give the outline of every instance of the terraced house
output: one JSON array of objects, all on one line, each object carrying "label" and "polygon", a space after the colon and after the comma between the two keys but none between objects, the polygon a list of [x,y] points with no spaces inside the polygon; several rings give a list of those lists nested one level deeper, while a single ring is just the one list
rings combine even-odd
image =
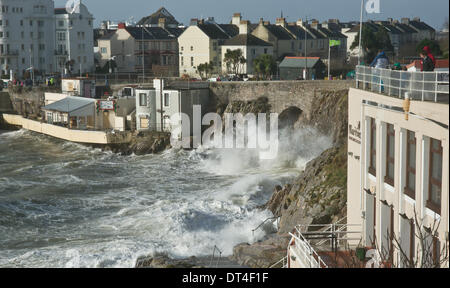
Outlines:
[{"label": "terraced house", "polygon": [[117,30],[113,33],[108,34],[98,40],[99,49],[101,57],[100,64],[102,67],[113,61],[116,65],[118,73],[144,73],[158,76],[173,77],[178,76],[178,36],[183,32],[183,28],[175,28],[167,27],[164,18],[160,18],[158,27],[148,27],[144,26],[138,27],[128,27],[125,23],[120,23]]},{"label": "terraced house", "polygon": [[222,68],[221,53],[222,49],[221,48],[225,40],[230,39],[239,34],[239,27],[233,24],[217,24],[213,18],[204,20],[192,19],[189,27],[183,32],[178,39],[180,52],[179,59],[180,64],[179,69],[180,76],[186,74],[199,76],[197,69],[198,65],[206,63],[213,63],[213,73],[220,73]]}]

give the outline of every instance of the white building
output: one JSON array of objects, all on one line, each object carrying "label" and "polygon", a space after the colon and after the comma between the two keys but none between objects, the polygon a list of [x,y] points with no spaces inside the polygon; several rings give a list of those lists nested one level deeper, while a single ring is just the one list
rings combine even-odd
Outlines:
[{"label": "white building", "polygon": [[55,35],[54,8],[54,4],[52,0],[0,0],[0,69],[2,74],[8,74],[12,71],[19,76],[23,75],[25,70],[31,67],[40,72],[47,73],[54,70],[54,39]]},{"label": "white building", "polygon": [[93,24],[94,18],[83,3],[75,11],[74,13],[70,13],[64,8],[59,8],[55,9],[55,40],[55,53],[57,68],[56,72],[62,72],[65,67],[65,64],[69,59],[74,61],[71,70],[72,73],[88,73],[95,70],[94,57],[94,47]]},{"label": "white building", "polygon": [[[153,88],[136,88],[136,129],[139,131],[160,131],[171,132],[178,127],[171,126],[171,118],[173,114],[182,113],[188,115],[190,121],[191,135],[193,126],[193,105],[199,105],[203,108],[201,110],[202,117],[207,111],[209,103],[209,92],[208,85],[204,83],[174,83],[169,86],[164,86],[164,81],[155,78]],[[177,135],[173,137],[180,137],[183,135]]]},{"label": "white building", "polygon": [[83,3],[70,15],[65,8],[54,9],[54,1],[50,0],[0,0],[0,66],[1,74],[10,74],[11,70],[17,77],[23,77],[26,70],[33,66],[35,73],[43,74],[62,73],[65,63],[69,58],[75,61],[72,72],[79,73],[81,64],[81,72],[91,72],[94,68],[93,43],[93,17]]},{"label": "white building", "polygon": [[260,56],[265,54],[273,56],[273,45],[270,43],[260,39],[253,35],[249,33],[249,21],[242,21],[239,25],[239,34],[234,37],[230,39],[225,40],[221,48],[222,53],[221,58],[222,67],[222,71],[226,73],[233,73],[229,70],[233,67],[229,67],[225,60],[225,56],[229,49],[231,51],[238,49],[242,51],[242,55],[245,59],[246,63],[241,65],[238,73],[243,74],[254,74],[254,60]]}]

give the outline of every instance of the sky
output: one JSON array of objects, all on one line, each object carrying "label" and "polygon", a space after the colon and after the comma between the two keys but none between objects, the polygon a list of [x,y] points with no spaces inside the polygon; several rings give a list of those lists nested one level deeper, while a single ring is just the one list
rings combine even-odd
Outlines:
[{"label": "sky", "polygon": [[[233,12],[240,12],[245,20],[249,20],[253,23],[258,23],[261,17],[274,23],[276,18],[283,14],[287,21],[293,22],[301,18],[314,18],[322,21],[336,18],[343,21],[359,20],[361,0],[220,0],[96,0],[82,0],[96,19],[95,23],[97,27],[102,20],[125,21],[133,17],[136,22],[143,17],[151,14],[163,6],[180,22],[188,26],[190,18],[199,18],[214,17],[217,23],[230,23]],[[449,0],[380,0],[381,14],[365,14],[364,19],[383,20],[390,18],[399,19],[403,17],[418,17],[436,29],[440,30],[449,14]],[[55,7],[64,7],[67,0],[55,0]]]}]

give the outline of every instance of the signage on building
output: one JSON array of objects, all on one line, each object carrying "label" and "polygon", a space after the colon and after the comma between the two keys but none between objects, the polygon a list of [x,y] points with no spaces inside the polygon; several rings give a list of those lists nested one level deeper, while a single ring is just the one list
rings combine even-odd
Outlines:
[{"label": "signage on building", "polygon": [[352,127],[354,126],[350,124],[349,127],[349,139],[354,142],[358,143],[356,144],[361,144],[361,124],[359,121],[357,127]]},{"label": "signage on building", "polygon": [[97,102],[97,109],[99,110],[106,111],[111,110],[115,110],[115,101],[111,100],[100,100],[98,101]]}]

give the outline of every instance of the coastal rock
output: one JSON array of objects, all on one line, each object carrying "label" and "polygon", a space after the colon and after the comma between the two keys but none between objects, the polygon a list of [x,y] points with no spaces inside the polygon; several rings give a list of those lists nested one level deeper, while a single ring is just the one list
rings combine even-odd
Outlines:
[{"label": "coastal rock", "polygon": [[197,266],[196,261],[197,261],[197,257],[192,257],[188,259],[182,260],[176,260],[172,259],[166,255],[157,255],[155,256],[149,256],[139,257],[136,262],[135,268],[202,268],[201,266]]},{"label": "coastal rock", "polygon": [[240,244],[234,247],[232,259],[239,263],[240,265],[247,266],[253,268],[268,268],[284,257],[286,256],[286,251],[290,238],[289,234],[279,235],[276,234],[264,241],[256,243],[252,245],[245,243]]}]

